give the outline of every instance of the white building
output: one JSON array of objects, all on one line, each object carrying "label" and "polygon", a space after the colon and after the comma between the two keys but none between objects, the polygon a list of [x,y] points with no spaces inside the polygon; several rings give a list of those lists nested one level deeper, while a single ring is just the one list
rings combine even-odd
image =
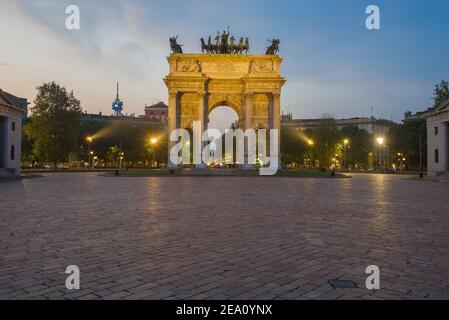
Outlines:
[{"label": "white building", "polygon": [[[363,117],[355,117],[357,118],[339,119],[333,119],[335,122],[335,126],[339,129],[348,126],[357,126],[359,129],[367,131],[370,134],[378,136],[385,136],[389,129],[395,125],[395,123],[389,120]],[[323,120],[322,118],[308,119],[293,119],[291,114],[289,115],[282,115],[282,127],[293,127],[304,130],[309,129],[314,129],[320,125]]]},{"label": "white building", "polygon": [[26,113],[27,104],[26,99],[18,98],[5,92],[0,89],[0,176],[20,175],[21,159],[21,148],[22,126],[23,117]]},{"label": "white building", "polygon": [[449,99],[438,107],[426,113],[427,126],[428,160],[428,175],[432,177],[439,177],[444,175],[449,176]]}]

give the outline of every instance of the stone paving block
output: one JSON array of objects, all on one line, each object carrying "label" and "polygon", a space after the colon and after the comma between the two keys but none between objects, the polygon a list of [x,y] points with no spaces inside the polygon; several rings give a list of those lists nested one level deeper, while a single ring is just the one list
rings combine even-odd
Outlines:
[{"label": "stone paving block", "polygon": [[[449,299],[449,232],[449,201],[440,195],[448,193],[449,185],[411,180],[403,176],[354,174],[351,179],[297,179],[289,178],[257,179],[249,177],[103,177],[96,173],[64,174],[45,174],[43,178],[0,183],[3,208],[0,221],[0,255],[2,262],[0,277],[0,299],[185,299],[193,297],[208,299],[373,299]],[[81,274],[81,291],[72,291],[65,289],[65,267],[71,264],[79,266]],[[372,264],[380,266],[381,290],[374,292],[364,289],[366,277],[365,268]],[[350,280],[358,285],[358,289],[328,289],[327,282],[334,279]],[[255,189],[253,196],[241,196]]]}]

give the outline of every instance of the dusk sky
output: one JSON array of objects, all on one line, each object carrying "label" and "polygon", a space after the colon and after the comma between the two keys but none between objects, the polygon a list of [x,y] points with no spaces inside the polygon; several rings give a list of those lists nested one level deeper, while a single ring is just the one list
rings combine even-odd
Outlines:
[{"label": "dusk sky", "polygon": [[[407,110],[420,111],[431,105],[433,86],[442,79],[449,80],[449,0],[388,0],[384,1],[340,0],[312,1],[217,1],[213,0],[155,1],[129,1],[107,0],[102,1],[0,0],[0,88],[13,94],[26,97],[32,102],[36,94],[35,87],[41,83],[54,80],[72,90],[88,112],[112,114],[111,104],[115,96],[115,83],[119,80],[125,113],[143,114],[144,105],[159,101],[167,102],[167,91],[162,79],[168,72],[166,57],[170,52],[168,37],[178,34],[185,52],[200,52],[200,39],[230,27],[231,35],[250,37],[251,53],[264,53],[268,38],[281,38],[280,54],[284,59],[281,72],[287,80],[282,93],[282,110],[293,113],[296,118],[320,117],[324,112],[337,117],[369,116],[373,107],[375,116],[400,121]],[[366,30],[365,25],[365,8],[372,3],[381,9],[381,31]],[[81,29],[73,31],[65,29],[65,7],[72,4],[78,5],[81,12]]]}]

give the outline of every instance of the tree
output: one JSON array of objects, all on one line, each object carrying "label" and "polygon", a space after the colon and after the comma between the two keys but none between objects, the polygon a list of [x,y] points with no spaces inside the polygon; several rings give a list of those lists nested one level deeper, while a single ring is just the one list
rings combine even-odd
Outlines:
[{"label": "tree", "polygon": [[391,128],[387,134],[390,148],[392,152],[393,161],[400,164],[405,162],[401,159],[406,159],[405,164],[411,169],[419,170],[420,156],[420,139],[421,141],[421,146],[423,165],[425,165],[427,158],[426,148],[427,134],[426,119],[418,119],[406,121]]},{"label": "tree", "polygon": [[314,139],[314,147],[316,151],[316,156],[319,161],[320,167],[325,168],[331,167],[332,159],[335,154],[339,153],[341,149],[338,144],[340,140],[340,133],[335,123],[335,119],[325,116],[324,116],[316,128],[313,133]]},{"label": "tree", "polygon": [[36,157],[41,160],[53,163],[55,170],[59,162],[67,161],[69,154],[76,152],[79,134],[81,111],[82,111],[79,100],[74,97],[73,92],[68,93],[65,87],[62,87],[53,81],[49,83],[45,83],[37,87],[38,93],[34,101],[34,106],[31,110],[32,114],[30,123],[25,126],[24,131],[33,143],[33,152]]},{"label": "tree", "polygon": [[284,127],[286,128],[281,127],[281,146],[280,144],[281,160],[282,164],[286,166],[292,164],[303,164],[305,154],[307,150],[307,144],[305,136],[303,132],[296,129],[297,128]]},{"label": "tree", "polygon": [[[348,143],[346,147],[346,151],[345,158],[346,164],[351,165],[355,167],[367,167],[368,161],[368,155],[370,151],[371,142],[372,138],[370,134],[366,131],[356,126],[346,126],[341,129],[341,135],[343,139],[347,139]],[[343,153],[345,147],[343,144]]]},{"label": "tree", "polygon": [[[81,134],[78,142],[81,151],[79,155],[79,160],[87,161],[89,157],[87,150],[88,150],[89,144],[86,137],[92,137],[91,150],[99,160],[103,160],[106,167],[114,167],[118,165],[117,159],[112,151],[111,147],[116,147],[120,152],[124,153],[124,163],[128,167],[141,167],[150,163],[150,161],[155,161],[159,164],[166,164],[168,155],[168,139],[166,130],[163,125],[153,126],[149,127],[146,123],[141,123],[110,122],[90,121],[86,120],[81,122]],[[151,144],[151,138],[157,138],[157,144]]]},{"label": "tree", "polygon": [[434,98],[433,96],[434,103],[434,107],[438,107],[440,104],[449,99],[449,85],[447,81],[442,80],[440,83],[435,85],[434,92]]},{"label": "tree", "polygon": [[25,118],[23,126],[23,130],[24,134],[22,134],[21,145],[22,146],[21,151],[21,155],[22,165],[28,165],[33,164],[34,157],[33,152],[33,145],[31,141],[26,133],[26,125],[30,123],[31,122],[29,118]]}]

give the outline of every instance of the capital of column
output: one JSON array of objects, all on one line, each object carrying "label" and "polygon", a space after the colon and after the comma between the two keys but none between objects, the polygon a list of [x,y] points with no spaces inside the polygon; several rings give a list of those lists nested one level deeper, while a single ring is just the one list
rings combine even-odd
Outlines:
[{"label": "capital of column", "polygon": [[205,97],[206,96],[206,92],[204,91],[198,91],[197,94],[199,99],[201,99]]},{"label": "capital of column", "polygon": [[178,93],[177,89],[176,92],[174,89],[173,91],[169,91],[169,98],[173,99],[177,98]]}]

